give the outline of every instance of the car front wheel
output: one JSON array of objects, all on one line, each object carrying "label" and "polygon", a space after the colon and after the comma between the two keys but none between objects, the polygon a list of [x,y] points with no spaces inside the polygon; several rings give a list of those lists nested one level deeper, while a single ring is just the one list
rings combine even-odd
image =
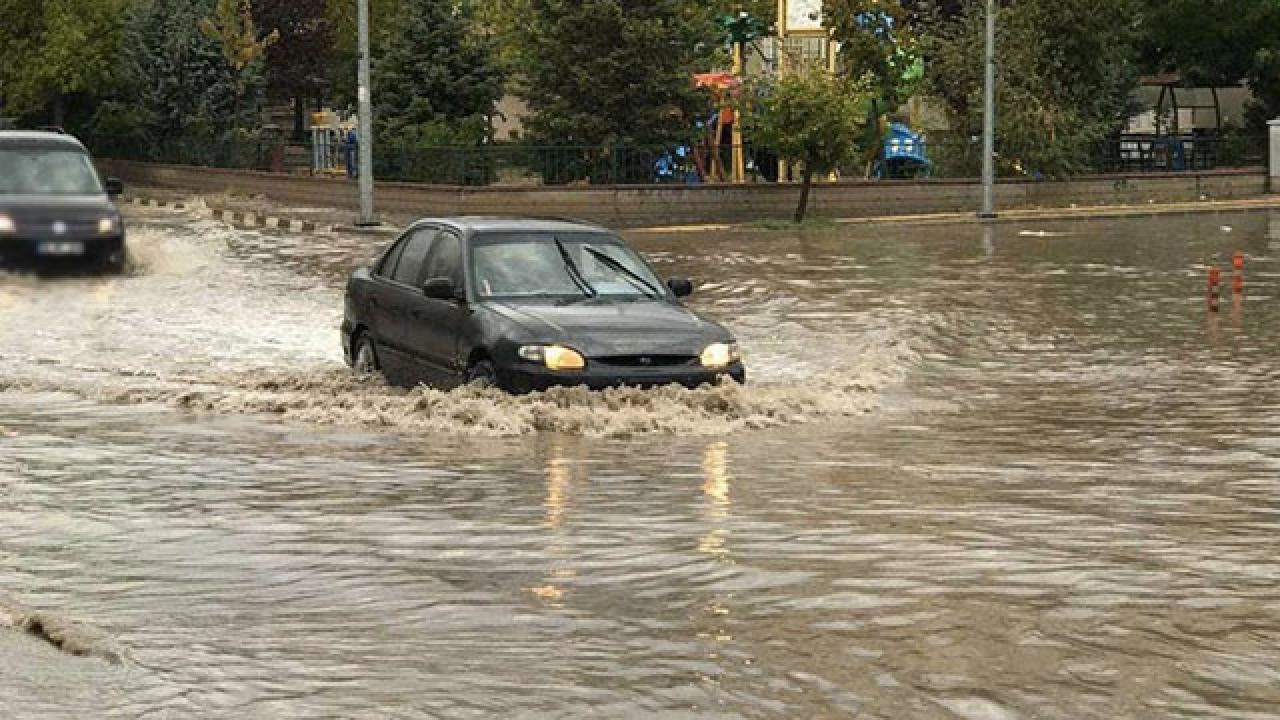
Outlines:
[{"label": "car front wheel", "polygon": [[465,376],[466,385],[474,385],[483,388],[491,388],[499,386],[498,378],[496,369],[491,360],[485,359],[481,359],[472,364],[468,369]]}]

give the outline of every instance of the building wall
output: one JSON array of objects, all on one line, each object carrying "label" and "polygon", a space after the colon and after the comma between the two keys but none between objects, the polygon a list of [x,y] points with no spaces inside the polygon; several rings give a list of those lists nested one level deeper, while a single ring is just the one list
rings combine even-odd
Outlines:
[{"label": "building wall", "polygon": [[[685,186],[671,185],[597,187],[500,187],[476,188],[380,182],[377,186],[378,211],[401,216],[488,214],[574,217],[618,227],[633,227],[693,223],[730,223],[791,217],[798,198],[799,186],[770,184]],[[997,185],[997,201],[999,209],[1118,205],[1252,197],[1266,192],[1266,170],[1256,169],[1191,173],[1092,176],[1059,182],[1008,181]],[[247,196],[260,195],[286,205],[331,207],[354,212],[358,209],[357,185],[348,180],[103,160],[103,170],[130,183],[207,194],[227,192]],[[981,186],[972,180],[928,180],[922,181],[844,182],[814,186],[810,211],[817,216],[844,217],[895,216],[974,211],[980,204]]]}]

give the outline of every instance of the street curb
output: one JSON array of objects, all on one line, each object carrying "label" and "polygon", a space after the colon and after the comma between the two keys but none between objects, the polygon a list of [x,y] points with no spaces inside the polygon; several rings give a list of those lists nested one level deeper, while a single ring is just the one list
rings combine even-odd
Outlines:
[{"label": "street curb", "polygon": [[126,200],[127,204],[143,206],[172,209],[175,210],[183,210],[187,209],[185,202],[176,201],[162,200],[154,198],[136,197],[131,197]]},{"label": "street curb", "polygon": [[[211,218],[241,229],[268,229],[282,232],[301,233],[334,232],[336,226],[320,224],[315,222],[246,211],[240,211],[210,207]],[[145,197],[130,197],[125,202],[132,205],[147,207],[164,208],[179,211],[191,209],[185,202]]]},{"label": "street curb", "polygon": [[244,229],[268,229],[286,232],[300,233],[333,232],[333,225],[320,225],[313,221],[307,221],[250,212],[237,211],[222,209],[210,209],[214,218],[230,225]]},{"label": "street curb", "polygon": [[978,218],[974,212],[857,217],[847,218],[826,218],[832,225],[813,229],[801,225],[794,228],[754,228],[751,223],[731,224],[694,224],[661,226],[627,229],[627,233],[643,235],[673,235],[715,231],[774,232],[781,230],[792,232],[829,232],[835,226],[904,225],[969,225],[998,224],[1003,225],[1041,221],[1066,221],[1187,214],[1200,214],[1280,208],[1280,197],[1263,196],[1234,200],[1209,200],[1194,202],[1150,203],[1143,205],[1101,205],[1064,208],[1019,208],[1002,211],[997,218],[986,220]]}]

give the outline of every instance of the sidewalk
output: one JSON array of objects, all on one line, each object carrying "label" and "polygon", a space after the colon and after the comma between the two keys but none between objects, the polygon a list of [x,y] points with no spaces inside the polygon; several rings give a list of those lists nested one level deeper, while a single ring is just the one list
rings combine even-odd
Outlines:
[{"label": "sidewalk", "polygon": [[[123,202],[186,210],[203,204],[214,218],[240,228],[277,230],[284,232],[355,233],[394,236],[417,217],[384,213],[378,217],[384,224],[368,228],[356,228],[354,214],[347,210],[317,207],[288,207],[261,197],[248,197],[223,194],[200,196],[164,188],[139,187],[129,189]],[[1003,211],[994,222],[1003,224],[1033,221],[1084,220],[1098,218],[1142,216],[1280,208],[1280,194],[1235,200],[1088,206],[1060,208],[1016,209]],[[982,224],[974,212],[912,215],[899,215],[825,219],[820,227],[807,226],[760,228],[757,223],[669,225],[625,230],[626,234],[688,234],[731,230],[751,232],[831,231],[831,225],[905,225]]]},{"label": "sidewalk", "polygon": [[[947,213],[916,215],[901,215],[830,219],[831,223],[850,226],[883,224],[908,225],[982,224],[985,222],[1016,223],[1031,220],[1083,220],[1114,217],[1136,217],[1172,214],[1209,213],[1228,211],[1280,208],[1280,194],[1248,199],[1217,201],[1203,201],[1183,203],[1152,203],[1140,205],[1110,205],[1064,208],[1018,209],[1003,211],[995,221],[984,221],[977,218],[976,213]],[[753,227],[751,223],[733,225],[727,224],[676,225],[635,229],[627,232],[642,234],[675,234],[735,230],[762,232],[777,232],[778,230]],[[795,225],[796,231],[806,231],[806,225]]]}]

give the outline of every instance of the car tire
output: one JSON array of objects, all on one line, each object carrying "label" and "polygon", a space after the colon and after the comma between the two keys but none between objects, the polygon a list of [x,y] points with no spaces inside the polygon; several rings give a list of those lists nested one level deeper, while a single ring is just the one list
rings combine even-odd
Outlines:
[{"label": "car tire", "polygon": [[467,370],[464,377],[466,385],[474,385],[481,388],[500,388],[496,368],[490,359],[480,359],[473,363]]},{"label": "car tire", "polygon": [[368,333],[362,333],[357,336],[352,353],[352,367],[357,375],[373,375],[381,372],[381,367],[377,355],[376,345]]}]

